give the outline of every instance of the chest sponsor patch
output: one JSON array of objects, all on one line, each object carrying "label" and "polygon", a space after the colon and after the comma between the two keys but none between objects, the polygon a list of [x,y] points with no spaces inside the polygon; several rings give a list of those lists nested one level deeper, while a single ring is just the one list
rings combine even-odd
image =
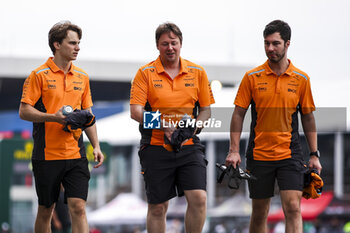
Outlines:
[{"label": "chest sponsor patch", "polygon": [[185,83],[185,87],[194,87],[194,83]]}]

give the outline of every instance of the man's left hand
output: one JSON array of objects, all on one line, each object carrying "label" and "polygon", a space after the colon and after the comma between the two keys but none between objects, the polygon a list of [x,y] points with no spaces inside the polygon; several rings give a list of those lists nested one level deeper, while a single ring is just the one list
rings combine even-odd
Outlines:
[{"label": "man's left hand", "polygon": [[97,168],[101,166],[104,160],[104,156],[100,149],[101,148],[94,148],[93,152],[95,160],[95,162],[97,162],[99,163],[95,165],[94,168]]},{"label": "man's left hand", "polygon": [[318,172],[320,176],[321,173],[322,167],[318,157],[316,156],[310,156],[309,163],[309,168],[311,169],[315,168]]}]

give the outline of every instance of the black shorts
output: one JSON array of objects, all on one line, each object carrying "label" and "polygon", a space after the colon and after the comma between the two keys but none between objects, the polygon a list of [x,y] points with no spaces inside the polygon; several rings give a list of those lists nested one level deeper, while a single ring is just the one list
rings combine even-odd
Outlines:
[{"label": "black shorts", "polygon": [[139,155],[142,169],[141,173],[144,175],[145,186],[148,203],[153,204],[163,203],[176,196],[184,196],[184,190],[192,190],[197,189],[206,190],[206,168],[207,162],[204,153],[204,146],[200,144],[191,145],[183,146],[179,153],[167,151],[163,146],[158,146],[148,145],[140,150]]},{"label": "black shorts", "polygon": [[90,177],[90,173],[88,167],[88,162],[86,158],[79,158],[81,159],[63,160],[32,160],[33,170],[35,181],[35,185],[38,198],[39,205],[50,207],[53,203],[57,202],[59,196],[60,190],[60,185],[62,182],[65,192],[65,203],[67,203],[67,198],[80,198],[86,201],[87,197],[88,189],[88,184]]},{"label": "black shorts", "polygon": [[247,170],[251,172],[257,179],[248,182],[249,190],[250,194],[250,198],[255,199],[260,199],[269,198],[274,196],[274,192],[275,182],[277,179],[279,190],[295,190],[302,191],[304,182],[304,173],[308,170],[303,160],[289,159],[285,160],[277,161],[263,161],[247,160]]}]

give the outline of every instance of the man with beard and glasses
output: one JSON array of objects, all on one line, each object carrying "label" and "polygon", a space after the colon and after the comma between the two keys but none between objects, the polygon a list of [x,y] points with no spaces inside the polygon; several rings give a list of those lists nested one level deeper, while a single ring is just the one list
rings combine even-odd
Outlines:
[{"label": "man with beard and glasses", "polygon": [[295,67],[287,57],[287,52],[290,45],[291,30],[288,24],[280,20],[274,20],[266,26],[263,34],[266,54],[268,59],[264,64],[246,73],[242,80],[234,102],[236,106],[232,116],[230,134],[230,146],[225,165],[231,165],[235,167],[242,161],[239,152],[239,145],[243,122],[247,110],[250,104],[252,120],[250,136],[246,156],[247,170],[253,174],[258,179],[249,181],[249,190],[252,201],[252,214],[250,222],[250,233],[263,233],[267,231],[267,220],[271,198],[274,194],[274,188],[276,179],[279,187],[281,200],[286,222],[286,233],[297,232],[302,232],[302,219],[300,205],[304,181],[304,176],[307,166],[303,159],[302,151],[298,129],[298,111],[301,116],[301,121],[310,151],[310,156],[308,164],[309,169],[314,168],[320,173],[322,168],[319,159],[320,155],[317,146],[317,135],[315,121],[313,114],[315,108],[310,85],[310,80],[307,74]]}]

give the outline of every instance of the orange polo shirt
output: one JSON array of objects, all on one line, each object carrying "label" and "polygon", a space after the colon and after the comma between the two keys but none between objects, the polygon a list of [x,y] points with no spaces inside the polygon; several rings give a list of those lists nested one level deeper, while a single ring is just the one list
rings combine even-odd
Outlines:
[{"label": "orange polo shirt", "polygon": [[[205,70],[200,66],[193,63],[187,60],[180,58],[180,70],[178,75],[173,79],[166,73],[159,57],[157,59],[141,67],[138,71],[132,83],[130,99],[130,104],[136,104],[144,106],[148,103],[150,108],[145,107],[146,111],[155,111],[159,110],[161,114],[161,119],[176,121],[180,120],[185,113],[193,116],[193,110],[195,107],[197,101],[201,107],[209,106],[215,102]],[[159,129],[145,130],[140,124],[140,130],[142,135],[141,144],[164,145],[164,131]]]},{"label": "orange polo shirt", "polygon": [[298,125],[298,111],[302,114],[308,114],[315,110],[315,107],[313,99],[308,75],[294,66],[289,59],[289,66],[285,73],[279,76],[274,73],[268,65],[268,61],[252,70],[247,72],[242,80],[234,102],[236,106],[246,109],[251,105],[251,111],[252,117],[250,137],[247,152],[247,158],[256,160],[271,161],[281,160],[293,157],[302,157],[302,152],[299,140]]},{"label": "orange polo shirt", "polygon": [[[92,102],[88,76],[85,71],[71,64],[69,72],[65,75],[63,71],[58,68],[50,57],[46,63],[34,70],[24,82],[21,102],[29,104],[35,107],[38,111],[54,114],[64,105],[69,105],[76,109],[85,109],[93,106]],[[42,123],[33,123],[33,136],[34,142],[33,159],[44,160],[54,160],[73,159],[85,157],[85,152],[83,148],[83,140],[81,136],[78,143],[74,138],[72,133],[63,131],[63,125],[55,122],[44,122]]]}]

